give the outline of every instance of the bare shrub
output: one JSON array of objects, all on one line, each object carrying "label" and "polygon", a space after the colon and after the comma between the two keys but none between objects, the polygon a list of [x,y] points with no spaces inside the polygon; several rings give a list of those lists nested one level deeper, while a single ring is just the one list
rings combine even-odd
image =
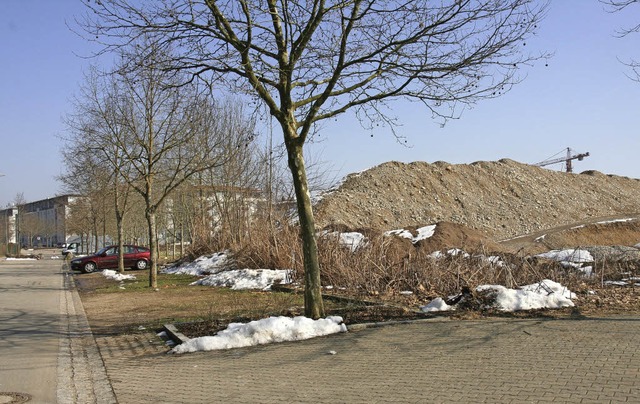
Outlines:
[{"label": "bare shrub", "polygon": [[[353,250],[342,244],[338,232],[327,231],[318,234],[319,259],[322,270],[322,284],[339,289],[340,293],[358,297],[388,300],[396,298],[403,291],[410,291],[416,300],[425,301],[438,296],[446,297],[458,295],[465,290],[474,291],[480,285],[502,285],[512,289],[548,279],[561,283],[573,291],[595,288],[606,280],[619,280],[637,273],[640,266],[640,262],[597,262],[593,264],[592,276],[587,276],[576,268],[566,267],[555,261],[529,256],[522,253],[492,253],[480,250],[470,255],[459,250],[457,254],[444,252],[437,258],[416,247],[408,239],[362,230],[367,236],[367,241]],[[233,251],[238,266],[248,268],[294,269],[294,280],[300,281],[303,273],[302,254],[299,239],[299,228],[282,217],[274,224],[264,219],[257,219],[252,224],[250,234],[243,238],[243,242],[223,247]],[[488,297],[474,294],[474,301],[481,305]]]}]

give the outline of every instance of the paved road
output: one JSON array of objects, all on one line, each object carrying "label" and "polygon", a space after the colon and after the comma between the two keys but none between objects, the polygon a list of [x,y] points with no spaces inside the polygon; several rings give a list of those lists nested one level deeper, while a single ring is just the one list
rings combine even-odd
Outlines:
[{"label": "paved road", "polygon": [[519,403],[550,402],[587,403],[640,402],[640,318],[595,318],[583,320],[522,320],[436,321],[383,327],[294,343],[285,343],[219,352],[206,352],[179,356],[167,355],[150,334],[97,338],[114,390],[121,403],[370,403],[447,403],[460,402]]},{"label": "paved road", "polygon": [[56,395],[57,367],[57,356],[59,348],[60,327],[59,298],[61,287],[61,276],[50,269],[40,265],[38,261],[6,261],[9,265],[1,265],[0,271],[0,392],[15,392],[28,393],[41,402],[54,402]]},{"label": "paved road", "polygon": [[634,317],[551,320],[434,321],[369,329],[295,343],[287,343],[217,352],[207,352],[177,356],[166,354],[167,349],[153,333],[116,336],[92,336],[87,326],[82,305],[57,261],[8,264],[0,261],[0,403],[4,403],[2,392],[16,391],[33,395],[33,402],[88,403],[126,403],[272,403],[295,402],[305,403],[470,402],[590,402],[640,402],[640,318]]},{"label": "paved road", "polygon": [[75,291],[70,288],[71,282],[68,274],[62,270],[62,260],[52,260],[49,253],[43,260],[28,260],[8,261],[0,258],[0,404],[29,398],[31,403],[69,403],[116,402],[96,345],[87,323],[81,303]]}]

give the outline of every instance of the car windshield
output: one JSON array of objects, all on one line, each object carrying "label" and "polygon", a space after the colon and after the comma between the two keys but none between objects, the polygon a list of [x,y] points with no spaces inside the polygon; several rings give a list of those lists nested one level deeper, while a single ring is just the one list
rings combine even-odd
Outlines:
[{"label": "car windshield", "polygon": [[99,255],[104,253],[112,247],[105,247],[96,252],[96,255]]}]

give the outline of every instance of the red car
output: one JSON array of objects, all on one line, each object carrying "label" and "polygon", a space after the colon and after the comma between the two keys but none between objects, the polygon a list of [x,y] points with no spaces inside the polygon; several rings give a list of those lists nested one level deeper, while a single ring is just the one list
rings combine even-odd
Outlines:
[{"label": "red car", "polygon": [[[71,269],[83,271],[87,273],[93,272],[97,270],[116,268],[118,267],[118,246],[108,246],[103,248],[93,255],[75,258],[71,262]],[[148,248],[134,245],[123,245],[124,255],[124,267],[143,270],[147,268],[150,260],[150,251]]]}]

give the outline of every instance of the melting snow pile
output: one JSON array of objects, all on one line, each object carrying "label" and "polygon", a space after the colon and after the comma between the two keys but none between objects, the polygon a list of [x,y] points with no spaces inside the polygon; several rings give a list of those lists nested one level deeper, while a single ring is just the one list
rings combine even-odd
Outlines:
[{"label": "melting snow pile", "polygon": [[227,287],[237,290],[246,289],[254,289],[269,290],[274,283],[279,283],[286,284],[291,283],[291,270],[249,269],[229,269],[233,265],[233,261],[228,252],[223,252],[208,256],[203,256],[190,263],[183,264],[164,269],[163,272],[169,274],[183,274],[195,276],[207,276],[191,284],[196,285]]},{"label": "melting snow pile", "polygon": [[226,349],[244,347],[278,342],[303,340],[326,335],[347,331],[346,325],[342,323],[342,317],[336,316],[331,316],[324,319],[314,320],[304,317],[292,317],[272,317],[247,323],[235,323],[229,324],[228,328],[213,336],[207,336],[191,339],[172,349],[172,353],[183,353]]},{"label": "melting snow pile", "polygon": [[436,225],[431,225],[423,227],[417,229],[418,235],[414,236],[410,231],[403,229],[393,230],[385,232],[384,235],[388,236],[393,235],[400,237],[409,239],[413,244],[415,244],[420,241],[431,237],[435,234]]},{"label": "melting snow pile", "polygon": [[604,284],[608,286],[627,286],[631,285],[636,286],[640,286],[640,277],[630,277],[628,278],[624,278],[619,281],[605,281]]},{"label": "melting snow pile", "polygon": [[571,267],[576,268],[588,276],[592,274],[593,268],[584,264],[594,262],[594,259],[590,252],[586,250],[576,249],[567,249],[565,250],[552,250],[546,253],[538,254],[537,257],[545,258],[559,262],[564,268]]},{"label": "melting snow pile", "polygon": [[340,245],[349,248],[351,252],[354,252],[361,247],[365,247],[368,243],[365,236],[358,232],[345,232],[343,233],[335,231],[336,232],[330,232],[326,231],[319,234],[322,237],[330,237],[337,238]]},{"label": "melting snow pile", "polygon": [[[529,310],[547,308],[552,308],[573,307],[575,303],[570,299],[575,298],[575,294],[562,285],[551,280],[544,280],[538,283],[524,286],[519,289],[509,289],[500,285],[485,285],[479,286],[476,290],[479,292],[488,291],[493,293],[495,298],[495,306],[498,310],[505,311]],[[446,311],[457,309],[455,305],[448,305],[443,298],[436,298],[432,302],[420,308],[425,312]]]},{"label": "melting snow pile", "polygon": [[539,257],[554,260],[559,262],[576,263],[585,263],[594,261],[593,257],[588,250],[574,249],[567,249],[565,250],[552,250],[546,253],[541,253],[536,256]]},{"label": "melting snow pile", "polygon": [[228,252],[221,252],[210,256],[201,256],[192,262],[178,265],[163,269],[163,272],[169,274],[184,274],[198,276],[219,272],[229,268],[233,264]]},{"label": "melting snow pile", "polygon": [[134,280],[136,279],[135,275],[130,275],[120,274],[120,273],[113,270],[106,269],[102,271],[102,273],[106,278],[111,279],[118,281],[130,280]]},{"label": "melting snow pile", "polygon": [[[327,231],[319,233],[319,236],[324,237],[335,237],[341,245],[348,248],[353,252],[354,252],[360,248],[367,246],[368,242],[365,236],[358,232],[330,232]],[[409,230],[401,229],[388,231],[383,234],[386,236],[396,236],[409,239],[414,244],[422,240],[432,237],[435,232],[436,225],[430,225],[417,229],[418,234],[415,237]]]},{"label": "melting snow pile", "polygon": [[209,275],[191,284],[192,285],[200,285],[209,286],[228,287],[235,290],[250,289],[254,289],[269,290],[274,283],[286,284],[291,283],[291,270],[248,269],[239,269],[235,270],[224,271]]}]

